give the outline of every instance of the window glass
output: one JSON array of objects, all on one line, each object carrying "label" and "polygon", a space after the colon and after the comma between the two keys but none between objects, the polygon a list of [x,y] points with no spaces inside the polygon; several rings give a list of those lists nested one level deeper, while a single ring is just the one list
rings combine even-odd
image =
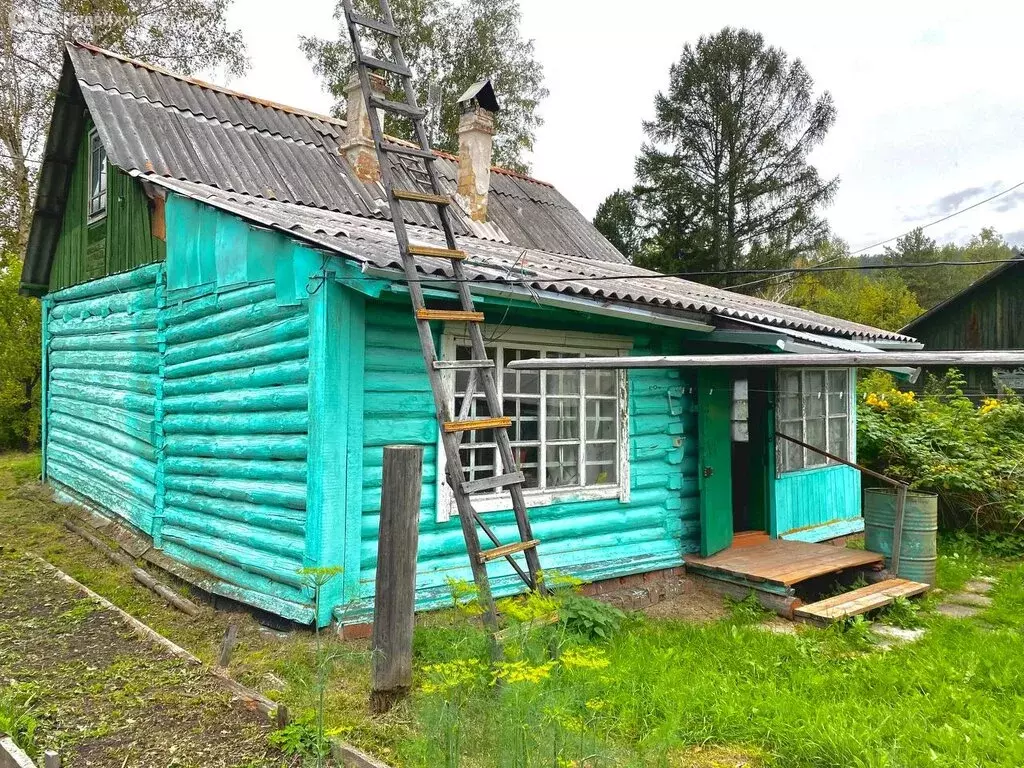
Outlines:
[{"label": "window glass", "polygon": [[[566,489],[617,484],[621,437],[619,375],[617,371],[561,371],[533,372],[509,370],[506,363],[524,359],[580,357],[583,351],[546,348],[542,345],[519,344],[514,341],[500,341],[487,347],[488,355],[496,363],[496,379],[505,415],[512,420],[509,436],[517,467],[524,473],[526,490]],[[468,479],[479,479],[513,470],[501,466],[493,430],[468,432],[464,438],[461,454]],[[454,371],[454,412],[459,415],[470,383],[470,371]],[[489,415],[483,393],[477,387],[467,416],[484,417]],[[469,345],[461,341],[455,344],[455,359],[473,359]]]},{"label": "window glass", "polygon": [[842,458],[849,458],[850,393],[849,389],[850,375],[848,369],[805,369],[781,371],[778,378],[777,412],[778,430],[781,434],[793,437],[819,450],[805,448],[783,438],[778,439],[778,461],[780,471],[789,471],[835,463],[819,451],[823,451]]},{"label": "window glass", "polygon": [[105,151],[98,135],[94,130],[89,137],[89,180],[90,178],[88,213],[90,221],[98,219],[105,215],[107,204],[107,161]]}]

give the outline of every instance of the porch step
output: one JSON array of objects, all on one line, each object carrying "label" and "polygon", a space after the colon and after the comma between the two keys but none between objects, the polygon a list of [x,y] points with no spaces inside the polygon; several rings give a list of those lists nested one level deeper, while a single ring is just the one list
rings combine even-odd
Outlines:
[{"label": "porch step", "polygon": [[896,578],[892,578],[814,603],[797,607],[794,611],[794,617],[810,621],[825,623],[863,614],[891,604],[899,597],[913,597],[925,592],[930,588],[927,584]]}]

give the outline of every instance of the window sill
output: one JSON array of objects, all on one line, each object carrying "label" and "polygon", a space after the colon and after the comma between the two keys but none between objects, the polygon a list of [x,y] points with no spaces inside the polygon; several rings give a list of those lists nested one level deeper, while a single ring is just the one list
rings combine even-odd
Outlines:
[{"label": "window sill", "polygon": [[[623,501],[628,501],[628,494],[618,485],[601,486],[553,491],[524,491],[524,498],[527,508],[550,506],[558,504],[583,502],[618,498]],[[509,494],[471,499],[474,507],[479,514],[513,510]]]}]

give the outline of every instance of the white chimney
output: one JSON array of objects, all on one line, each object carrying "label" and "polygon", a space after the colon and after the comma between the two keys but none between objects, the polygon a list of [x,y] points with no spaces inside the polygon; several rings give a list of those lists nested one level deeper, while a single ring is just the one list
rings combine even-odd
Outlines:
[{"label": "white chimney", "polygon": [[473,220],[486,222],[490,173],[492,162],[494,126],[494,114],[500,110],[490,80],[483,80],[470,87],[459,100],[460,120],[458,129],[459,145],[457,184],[457,195],[461,204]]},{"label": "white chimney", "polygon": [[[368,108],[361,91],[358,73],[353,66],[345,89],[347,105],[345,140],[340,149],[359,179],[367,183],[379,182],[381,177],[379,164],[371,133]],[[369,75],[371,88],[375,96],[383,97],[387,80],[372,71]],[[377,109],[378,120],[383,128],[383,110]]]}]

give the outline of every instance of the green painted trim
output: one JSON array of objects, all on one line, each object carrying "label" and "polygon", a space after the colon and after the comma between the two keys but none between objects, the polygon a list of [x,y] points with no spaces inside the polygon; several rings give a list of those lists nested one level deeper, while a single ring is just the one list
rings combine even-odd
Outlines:
[{"label": "green painted trim", "polygon": [[333,274],[333,279],[350,289],[363,295],[373,298],[379,298],[384,292],[395,289],[396,283],[383,279],[371,279],[366,276],[358,265],[345,259],[332,255],[328,268]]},{"label": "green painted trim", "polygon": [[365,309],[362,296],[332,279],[326,279],[310,298],[309,398],[309,437],[306,542],[304,565],[309,568],[342,567],[344,572],[321,588],[319,624],[323,627],[331,621],[333,608],[358,593],[362,486],[363,351],[365,343]]},{"label": "green painted trim", "polygon": [[865,524],[862,517],[851,519],[835,521],[811,528],[798,530],[782,534],[780,538],[791,540],[815,543],[824,541],[842,536],[863,532]]}]

